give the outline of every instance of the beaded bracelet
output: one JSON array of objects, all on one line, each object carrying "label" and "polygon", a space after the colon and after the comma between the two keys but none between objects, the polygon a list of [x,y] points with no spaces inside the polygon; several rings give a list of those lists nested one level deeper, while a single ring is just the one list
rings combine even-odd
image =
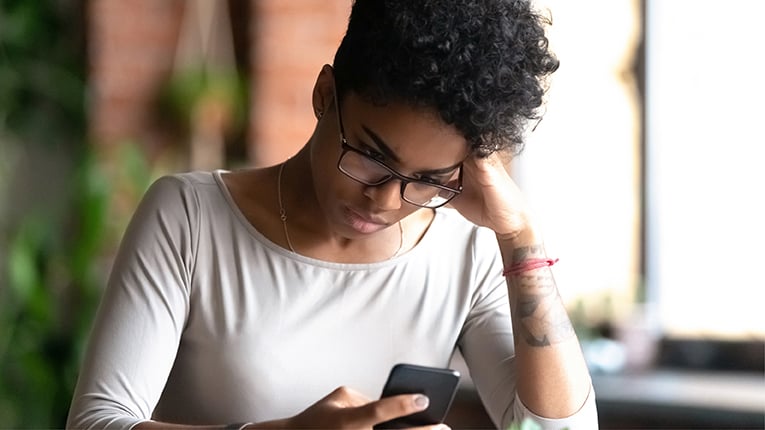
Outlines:
[{"label": "beaded bracelet", "polygon": [[552,266],[554,264],[558,262],[559,258],[551,259],[546,259],[540,258],[538,259],[527,259],[517,263],[513,264],[503,271],[503,276],[507,277],[509,276],[516,275],[528,271],[544,267]]}]

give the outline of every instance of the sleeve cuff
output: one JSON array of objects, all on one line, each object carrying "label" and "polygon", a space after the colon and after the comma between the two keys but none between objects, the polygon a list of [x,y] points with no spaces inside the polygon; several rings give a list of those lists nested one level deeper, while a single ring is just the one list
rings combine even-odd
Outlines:
[{"label": "sleeve cuff", "polygon": [[[516,393],[515,398],[514,417],[514,421],[520,422],[527,418],[537,424],[539,430],[597,430],[599,427],[596,403],[594,389],[590,385],[590,390],[586,399],[581,408],[573,414],[568,417],[556,419],[547,418],[539,416],[530,411],[522,402]],[[505,428],[509,427],[510,423],[506,423]]]}]

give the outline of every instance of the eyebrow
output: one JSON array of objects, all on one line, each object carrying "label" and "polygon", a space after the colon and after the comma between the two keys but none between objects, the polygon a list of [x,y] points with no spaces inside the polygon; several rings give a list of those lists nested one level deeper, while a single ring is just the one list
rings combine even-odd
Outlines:
[{"label": "eyebrow", "polygon": [[[397,154],[390,148],[380,136],[363,124],[361,126],[365,132],[374,142],[385,156],[398,163],[401,161]],[[425,173],[430,174],[446,174],[451,172],[458,168],[462,164],[462,161],[452,166],[439,169],[426,170],[415,172],[421,174]]]}]

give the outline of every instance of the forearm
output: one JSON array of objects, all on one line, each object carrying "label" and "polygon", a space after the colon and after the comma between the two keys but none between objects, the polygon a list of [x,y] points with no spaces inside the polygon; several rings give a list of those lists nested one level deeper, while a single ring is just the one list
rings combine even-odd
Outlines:
[{"label": "forearm", "polygon": [[[515,336],[516,362],[518,366],[518,393],[525,406],[538,415],[550,418],[560,418],[569,416],[577,411],[584,404],[591,386],[589,374],[577,337],[560,296],[550,267],[542,267],[507,276],[513,328]],[[499,240],[505,268],[529,259],[548,258],[540,238],[527,230],[511,240]]]}]

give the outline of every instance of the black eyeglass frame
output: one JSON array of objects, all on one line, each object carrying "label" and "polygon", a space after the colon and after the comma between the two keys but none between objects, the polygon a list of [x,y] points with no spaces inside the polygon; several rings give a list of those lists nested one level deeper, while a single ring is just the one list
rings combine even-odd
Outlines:
[{"label": "black eyeglass frame", "polygon": [[[344,131],[337,94],[335,91],[335,98],[334,103],[338,121],[338,127],[342,151],[338,160],[337,165],[338,170],[350,178],[358,182],[368,186],[380,186],[394,179],[398,179],[401,183],[400,190],[401,199],[410,204],[420,207],[435,209],[444,206],[462,192],[463,188],[462,182],[463,172],[463,164],[458,165],[459,172],[457,180],[459,184],[458,188],[453,188],[440,184],[429,182],[406,176],[396,171],[381,161],[376,159],[363,151],[350,145],[347,140]],[[358,154],[370,161],[385,169],[391,175],[379,181],[373,182],[369,182],[361,179],[344,170],[341,166],[343,158],[347,152],[353,152]],[[405,189],[409,183],[416,183],[444,190],[454,194],[443,202],[434,206],[430,206],[412,201],[405,197]]]}]

